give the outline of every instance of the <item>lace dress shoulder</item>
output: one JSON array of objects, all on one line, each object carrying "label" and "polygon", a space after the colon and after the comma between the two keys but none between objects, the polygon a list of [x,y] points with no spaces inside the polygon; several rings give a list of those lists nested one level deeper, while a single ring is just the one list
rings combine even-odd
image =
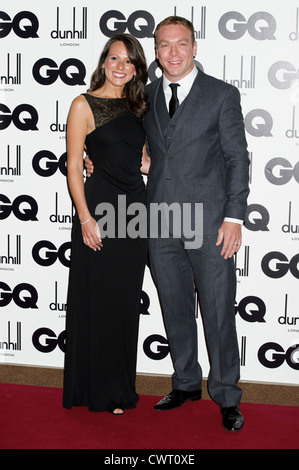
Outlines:
[{"label": "lace dress shoulder", "polygon": [[83,94],[83,95],[87,101],[93,113],[96,127],[101,126],[118,117],[126,113],[129,109],[125,98],[105,98],[97,97],[87,93]]}]

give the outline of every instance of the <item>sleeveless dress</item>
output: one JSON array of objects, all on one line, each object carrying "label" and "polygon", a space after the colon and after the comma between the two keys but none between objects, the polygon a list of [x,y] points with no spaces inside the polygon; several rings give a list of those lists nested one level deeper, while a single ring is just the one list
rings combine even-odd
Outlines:
[{"label": "sleeveless dress", "polygon": [[[119,219],[123,225],[125,215],[127,223],[134,218],[124,210],[123,200],[127,207],[133,203],[146,204],[145,186],[140,170],[145,134],[142,123],[128,108],[126,99],[106,99],[83,94],[93,112],[96,129],[86,136],[86,147],[94,165],[94,173],[85,181],[85,192],[87,204],[91,214],[97,221],[101,217],[94,215],[98,204],[106,203],[115,211],[116,236],[107,229],[107,236],[102,236],[103,248],[99,251],[94,251],[83,243],[80,221],[75,213],[72,231],[72,245],[67,304],[66,329],[66,344],[63,401],[63,406],[68,409],[74,406],[86,406],[92,411],[100,411],[111,410],[117,407],[126,408],[135,408],[138,398],[135,388],[137,347],[141,293],[147,253],[147,241],[145,237],[136,237],[124,236],[122,226],[120,237],[117,231]],[[123,198],[120,210],[119,198]]]}]

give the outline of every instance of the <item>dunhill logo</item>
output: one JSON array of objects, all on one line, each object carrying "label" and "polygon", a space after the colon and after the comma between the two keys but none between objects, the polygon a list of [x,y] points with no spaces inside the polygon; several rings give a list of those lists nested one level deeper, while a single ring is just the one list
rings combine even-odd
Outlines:
[{"label": "dunhill logo", "polygon": [[15,256],[11,256],[11,246],[10,235],[7,235],[7,254],[5,255],[0,256],[0,263],[3,264],[7,264],[20,265],[21,263],[21,235],[16,235],[15,250]]},{"label": "dunhill logo", "polygon": [[73,219],[72,214],[72,210],[70,214],[59,214],[58,201],[58,194],[56,191],[55,196],[55,213],[50,215],[51,216],[49,218],[51,222],[56,223],[69,223],[71,224]]},{"label": "dunhill logo", "polygon": [[[198,39],[205,39],[206,35],[206,7],[201,7],[201,12],[200,16],[201,20],[200,24],[200,28],[197,32],[197,30],[195,30],[195,37]],[[194,25],[193,16],[194,16],[193,13],[194,7],[192,7],[192,17],[191,21]]]},{"label": "dunhill logo", "polygon": [[299,38],[299,8],[296,8],[296,16],[295,31],[290,33],[289,35],[289,39],[293,41],[297,41]]},{"label": "dunhill logo", "polygon": [[49,305],[50,310],[55,311],[60,311],[65,312],[66,310],[66,303],[59,303],[58,300],[58,284],[56,280],[55,283],[55,289],[54,302],[51,302]]},{"label": "dunhill logo", "polygon": [[11,339],[11,329],[10,320],[8,323],[7,336],[7,340],[5,341],[0,341],[0,349],[10,350],[21,351],[21,322],[17,322],[16,333],[16,342],[12,342]]},{"label": "dunhill logo", "polygon": [[297,321],[299,326],[299,317],[289,317],[287,313],[287,308],[288,296],[286,293],[285,298],[285,310],[284,315],[279,317],[278,319],[278,323],[282,325],[297,325]]},{"label": "dunhill logo", "polygon": [[72,24],[72,29],[64,30],[60,29],[60,12],[59,7],[57,7],[56,22],[56,29],[52,30],[50,35],[54,39],[87,39],[87,7],[82,7],[82,21],[81,30],[76,29],[76,7],[73,7]]},{"label": "dunhill logo", "polygon": [[252,184],[252,179],[253,163],[253,152],[249,151],[248,153],[248,157],[250,162],[249,169],[249,183]]},{"label": "dunhill logo", "polygon": [[[190,20],[194,27],[195,38],[198,39],[205,39],[206,35],[206,8],[205,6],[201,7],[200,20],[200,29],[196,31],[196,28],[194,24],[194,8],[192,5],[191,10],[191,16]],[[174,16],[178,15],[177,11],[177,7],[174,7]]]},{"label": "dunhill logo", "polygon": [[[244,257],[243,268],[237,268],[236,266],[236,274],[243,277],[248,277],[249,273],[249,246],[245,246],[244,249]],[[235,264],[237,267],[237,252],[235,255]]]},{"label": "dunhill logo", "polygon": [[291,223],[292,211],[292,203],[290,200],[289,205],[289,207],[288,222],[282,226],[282,231],[285,233],[299,233],[299,225],[295,225]]},{"label": "dunhill logo", "polygon": [[291,138],[299,138],[299,130],[297,129],[295,129],[295,106],[293,106],[292,121],[292,125],[291,129],[287,129],[286,133],[286,137]]},{"label": "dunhill logo", "polygon": [[56,102],[56,113],[55,122],[50,125],[50,130],[53,132],[66,132],[66,124],[60,124],[59,121],[59,104],[57,100]]},{"label": "dunhill logo", "polygon": [[0,78],[0,83],[2,84],[9,85],[7,84],[16,85],[21,84],[21,54],[19,53],[16,54],[15,73],[15,75],[11,75],[10,53],[7,53],[7,60],[6,75],[1,75]]},{"label": "dunhill logo", "polygon": [[245,366],[246,364],[246,336],[242,336],[241,340],[240,355],[240,366]]},{"label": "dunhill logo", "polygon": [[10,176],[8,175],[15,176],[20,176],[21,174],[21,147],[20,145],[16,145],[16,150],[15,167],[9,166],[11,165],[10,158],[10,147],[8,144],[7,149],[7,161],[6,166],[4,166],[0,167],[0,173],[1,175]]},{"label": "dunhill logo", "polygon": [[250,67],[249,78],[245,79],[244,76],[244,58],[245,57],[241,56],[240,67],[240,71],[239,78],[233,79],[230,80],[226,78],[226,66],[227,68],[226,60],[226,56],[224,56],[223,63],[223,81],[227,82],[239,88],[247,88],[245,89],[255,88],[255,84],[256,64],[256,58],[255,56],[251,56],[250,63]]}]

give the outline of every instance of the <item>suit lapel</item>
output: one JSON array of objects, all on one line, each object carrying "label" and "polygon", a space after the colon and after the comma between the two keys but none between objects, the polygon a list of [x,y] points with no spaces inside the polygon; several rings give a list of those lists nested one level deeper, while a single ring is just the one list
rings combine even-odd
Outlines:
[{"label": "suit lapel", "polygon": [[184,124],[184,123],[190,119],[192,120],[197,115],[198,109],[201,103],[205,98],[208,89],[205,78],[205,74],[200,70],[199,70],[190,91],[188,95],[179,107],[176,112],[172,119],[174,126],[174,131],[173,136]]},{"label": "suit lapel", "polygon": [[168,125],[170,119],[167,110],[165,101],[165,97],[163,91],[162,77],[157,80],[157,85],[154,93],[153,100],[153,104],[154,120],[156,124],[162,139],[165,140],[164,132],[163,131]]}]

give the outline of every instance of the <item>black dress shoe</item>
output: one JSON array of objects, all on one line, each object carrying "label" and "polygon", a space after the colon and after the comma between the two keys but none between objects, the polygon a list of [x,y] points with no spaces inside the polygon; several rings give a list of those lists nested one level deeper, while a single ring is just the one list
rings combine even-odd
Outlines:
[{"label": "black dress shoe", "polygon": [[172,392],[158,402],[154,407],[154,409],[159,410],[169,410],[177,408],[183,405],[187,401],[193,401],[200,400],[202,396],[202,391],[200,390],[190,391],[186,391],[175,389]]},{"label": "black dress shoe", "polygon": [[244,424],[244,418],[239,409],[237,406],[232,406],[234,407],[221,408],[221,412],[223,417],[222,422],[223,427],[227,430],[230,431],[237,431],[241,430]]}]

